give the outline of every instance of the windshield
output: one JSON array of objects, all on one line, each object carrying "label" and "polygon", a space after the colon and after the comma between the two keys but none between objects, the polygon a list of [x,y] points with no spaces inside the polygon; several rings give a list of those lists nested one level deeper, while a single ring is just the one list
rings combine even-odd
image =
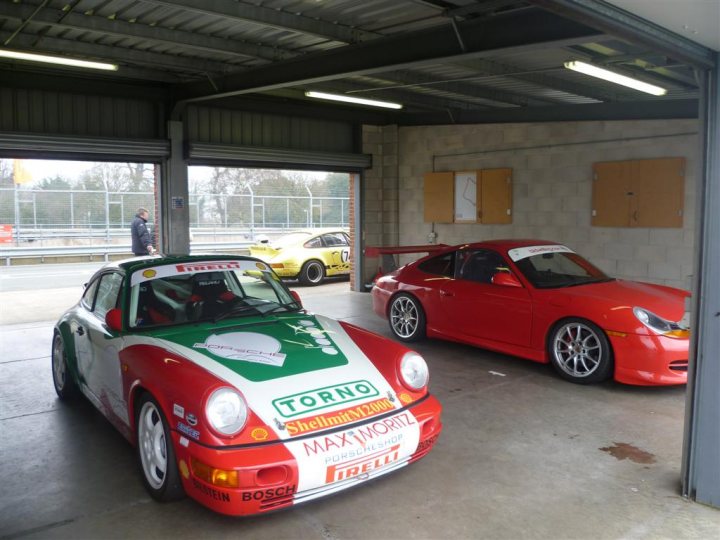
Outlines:
[{"label": "windshield", "polygon": [[543,253],[529,256],[514,261],[518,268],[533,286],[537,288],[556,288],[608,281],[612,279],[576,253],[568,250],[564,252]]},{"label": "windshield", "polygon": [[265,264],[252,260],[225,260],[219,261],[191,262],[147,268],[133,274],[131,278],[130,305],[130,327],[169,326],[205,321],[217,321],[224,318],[255,316],[278,312],[299,310],[300,306],[274,273]]}]

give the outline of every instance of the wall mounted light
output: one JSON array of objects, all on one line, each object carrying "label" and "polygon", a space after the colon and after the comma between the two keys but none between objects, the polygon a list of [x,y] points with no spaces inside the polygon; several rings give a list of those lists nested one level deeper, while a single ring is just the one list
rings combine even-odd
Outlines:
[{"label": "wall mounted light", "polygon": [[7,58],[34,62],[63,65],[75,67],[113,71],[118,71],[118,65],[109,63],[87,61],[56,56],[44,55],[4,49],[0,49],[0,58]]},{"label": "wall mounted light", "polygon": [[398,103],[367,99],[338,94],[310,91],[306,91],[304,96],[319,99],[351,103],[383,108],[398,109],[402,109],[403,105]]},{"label": "wall mounted light", "polygon": [[565,68],[608,81],[631,88],[657,96],[661,96],[666,94],[667,90],[661,87],[657,86],[602,68],[580,61],[569,61],[564,63]]}]

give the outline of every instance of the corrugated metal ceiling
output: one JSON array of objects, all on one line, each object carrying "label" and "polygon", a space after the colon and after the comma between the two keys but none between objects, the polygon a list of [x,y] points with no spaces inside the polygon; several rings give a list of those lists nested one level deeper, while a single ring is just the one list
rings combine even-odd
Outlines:
[{"label": "corrugated metal ceiling", "polygon": [[[267,100],[300,100],[311,112],[316,103],[307,101],[302,93],[308,89],[345,92],[364,97],[401,101],[406,107],[388,119],[397,123],[431,121],[433,113],[448,112],[453,119],[470,111],[500,110],[636,102],[658,108],[696,100],[698,92],[691,66],[643,44],[637,45],[595,29],[579,19],[569,20],[547,8],[549,0],[211,0],[0,0],[0,37],[3,48],[119,63],[119,70],[111,75],[82,73],[83,81],[118,81],[167,89],[169,100],[216,100],[220,105],[226,97],[255,95]],[[654,97],[564,70],[562,62],[573,59],[589,60],[669,89],[666,96]],[[73,78],[80,74],[76,69],[39,67],[18,61],[0,60],[0,78],[19,77],[29,85],[33,71]],[[78,92],[88,87],[85,82],[78,84]]]}]

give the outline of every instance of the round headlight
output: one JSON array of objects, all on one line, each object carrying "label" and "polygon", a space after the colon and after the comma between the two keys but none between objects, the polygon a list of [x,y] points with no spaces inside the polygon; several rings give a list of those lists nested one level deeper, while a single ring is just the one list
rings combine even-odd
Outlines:
[{"label": "round headlight", "polygon": [[409,388],[416,391],[421,389],[427,385],[429,377],[429,371],[425,360],[418,354],[414,352],[407,352],[402,358],[400,364],[400,373],[402,382]]},{"label": "round headlight", "polygon": [[234,435],[241,431],[247,421],[248,413],[247,405],[243,397],[234,389],[223,387],[213,392],[207,402],[206,407],[206,416],[209,423],[214,430],[221,434],[229,436]]}]

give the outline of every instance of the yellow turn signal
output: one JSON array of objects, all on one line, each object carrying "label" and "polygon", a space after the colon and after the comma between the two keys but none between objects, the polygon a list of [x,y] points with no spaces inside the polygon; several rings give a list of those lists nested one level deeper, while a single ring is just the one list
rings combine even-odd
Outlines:
[{"label": "yellow turn signal", "polygon": [[238,475],[237,471],[229,471],[215,468],[201,462],[195,458],[191,458],[191,466],[194,475],[208,483],[221,487],[228,488],[236,488],[239,486],[238,479]]}]

